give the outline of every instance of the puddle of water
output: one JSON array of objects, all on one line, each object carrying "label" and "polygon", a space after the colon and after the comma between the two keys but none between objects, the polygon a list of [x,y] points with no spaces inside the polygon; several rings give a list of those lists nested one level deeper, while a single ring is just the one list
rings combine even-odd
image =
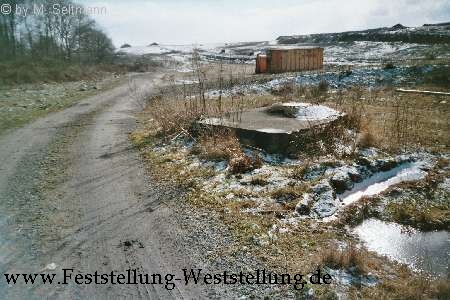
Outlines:
[{"label": "puddle of water", "polygon": [[420,271],[425,271],[436,275],[447,276],[450,271],[450,232],[444,231],[426,232],[422,232],[409,227],[402,226],[398,224],[385,222],[375,219],[367,219],[353,230],[365,244],[370,251],[374,251],[381,255],[385,255],[392,259],[410,266],[413,270]]},{"label": "puddle of water", "polygon": [[344,205],[348,205],[357,201],[365,196],[372,196],[380,193],[388,189],[389,187],[403,182],[419,180],[425,178],[427,173],[420,169],[420,163],[405,163],[391,170],[384,172],[380,172],[356,184],[352,190],[344,193],[340,196]]}]

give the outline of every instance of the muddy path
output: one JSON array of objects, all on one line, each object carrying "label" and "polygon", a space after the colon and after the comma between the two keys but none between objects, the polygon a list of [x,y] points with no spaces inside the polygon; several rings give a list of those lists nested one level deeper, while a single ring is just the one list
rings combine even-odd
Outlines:
[{"label": "muddy path", "polygon": [[[81,285],[7,284],[3,273],[55,273],[61,277],[63,268],[74,268],[74,274],[124,272],[129,268],[144,273],[175,274],[181,276],[182,268],[199,267],[182,248],[178,240],[179,230],[172,217],[174,213],[167,204],[178,196],[176,191],[169,191],[148,180],[138,154],[129,142],[128,135],[137,122],[132,115],[140,108],[130,96],[129,83],[84,100],[66,110],[50,115],[0,138],[0,262],[2,298],[15,299],[67,298],[84,299],[136,298],[153,299],[194,299],[212,297],[211,290],[199,285],[179,285],[170,291],[160,284],[126,285]],[[160,74],[146,74],[132,78],[142,91],[150,91],[154,89]]]}]

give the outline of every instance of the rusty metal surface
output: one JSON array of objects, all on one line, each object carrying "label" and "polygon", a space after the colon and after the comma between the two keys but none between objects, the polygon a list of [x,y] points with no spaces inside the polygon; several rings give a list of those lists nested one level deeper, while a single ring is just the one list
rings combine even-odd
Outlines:
[{"label": "rusty metal surface", "polygon": [[[268,49],[266,63],[267,65],[266,72],[271,73],[275,73],[292,72],[321,69],[323,66],[323,53],[324,49],[317,47],[318,48],[280,49]],[[259,58],[257,58],[257,70],[264,74],[260,66],[263,64]]]}]

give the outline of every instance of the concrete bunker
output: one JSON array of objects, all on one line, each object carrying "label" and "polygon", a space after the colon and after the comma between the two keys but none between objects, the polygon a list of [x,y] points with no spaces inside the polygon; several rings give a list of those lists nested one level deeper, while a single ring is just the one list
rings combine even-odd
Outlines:
[{"label": "concrete bunker", "polygon": [[326,106],[295,102],[290,102],[286,103],[278,103],[268,107],[263,107],[245,111],[228,114],[221,118],[210,118],[199,121],[202,126],[215,126],[233,129],[238,137],[244,145],[250,145],[264,150],[269,153],[277,153],[289,155],[301,152],[304,148],[305,144],[312,140],[316,140],[320,139],[321,134],[328,131],[344,119],[345,114]]}]

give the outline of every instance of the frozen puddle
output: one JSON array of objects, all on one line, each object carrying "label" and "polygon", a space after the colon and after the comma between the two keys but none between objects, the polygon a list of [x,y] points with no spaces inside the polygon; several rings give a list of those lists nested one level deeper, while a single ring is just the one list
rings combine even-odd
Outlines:
[{"label": "frozen puddle", "polygon": [[340,196],[344,205],[346,206],[357,201],[363,197],[376,195],[386,190],[391,186],[404,182],[419,180],[425,178],[427,173],[421,169],[422,163],[420,162],[412,162],[410,163],[405,163],[397,167],[385,172],[380,172],[356,184],[352,190],[344,193]]},{"label": "frozen puddle", "polygon": [[450,271],[449,267],[450,259],[450,233],[446,231],[422,232],[409,227],[402,226],[395,223],[384,222],[376,219],[368,219],[358,226],[354,228],[353,232],[363,241],[368,249],[381,255],[385,255],[394,260],[409,265],[414,271],[423,271],[438,275],[446,276]]}]

